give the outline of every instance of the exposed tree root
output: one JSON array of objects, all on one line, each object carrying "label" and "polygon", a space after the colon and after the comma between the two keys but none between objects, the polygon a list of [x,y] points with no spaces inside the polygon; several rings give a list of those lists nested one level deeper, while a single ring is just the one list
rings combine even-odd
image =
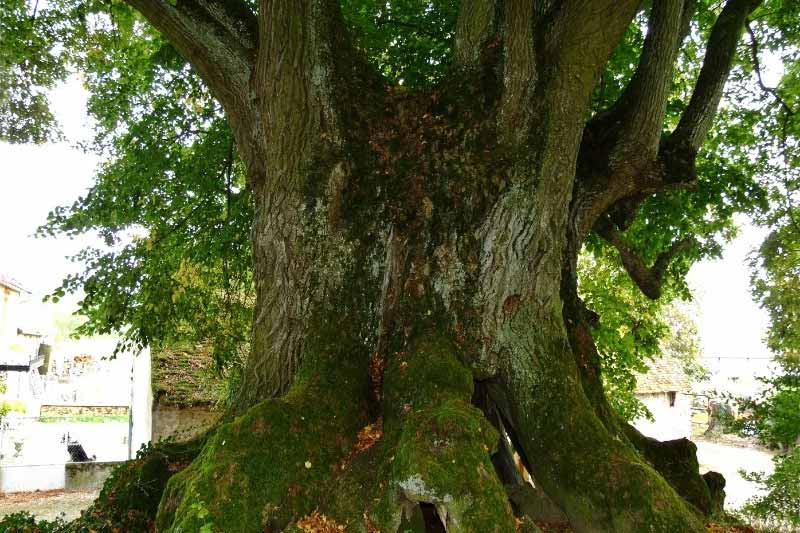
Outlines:
[{"label": "exposed tree root", "polygon": [[[158,531],[301,531],[310,523],[365,533],[405,531],[491,532],[536,531],[536,522],[569,522],[576,531],[702,531],[700,511],[709,515],[719,504],[708,487],[721,485],[716,478],[699,477],[693,445],[687,441],[658,443],[629,428],[621,438],[602,423],[585,396],[569,389],[578,379],[559,382],[554,377],[571,372],[553,367],[552,379],[541,382],[557,388],[558,402],[549,401],[543,388],[523,401],[496,403],[493,412],[480,399],[485,390],[475,396],[472,373],[459,361],[457,346],[437,335],[427,335],[383,356],[380,366],[358,344],[336,339],[306,358],[306,365],[286,397],[265,401],[215,430],[205,441],[159,447],[118,472],[92,510],[96,525],[146,531],[155,524]],[[517,449],[537,482],[534,490],[519,471],[512,455]],[[528,418],[507,409],[516,403],[538,416]],[[375,367],[383,368],[380,393],[375,392]]]},{"label": "exposed tree root", "polygon": [[724,493],[719,494],[724,486],[724,479],[719,473],[712,479],[715,482],[722,478],[721,486],[717,483],[708,484],[705,477],[700,475],[695,444],[687,439],[680,439],[668,441],[660,441],[644,436],[629,424],[626,428],[626,434],[628,438],[653,467],[664,477],[675,490],[680,495],[706,516],[709,517],[721,510],[721,503],[724,498]]},{"label": "exposed tree root", "polygon": [[325,495],[325,482],[352,445],[358,432],[368,421],[369,386],[364,364],[366,359],[353,353],[340,358],[333,356],[310,358],[305,370],[285,397],[260,403],[232,422],[222,425],[208,441],[200,455],[193,464],[170,480],[158,511],[157,526],[160,531],[199,531],[203,529],[214,531],[279,531],[292,521],[313,512]]},{"label": "exposed tree root", "polygon": [[284,399],[263,402],[232,422],[221,426],[211,437],[194,463],[171,479],[162,499],[157,521],[158,531],[297,531],[296,522],[315,513],[352,531],[398,531],[418,520],[450,532],[516,531],[509,501],[489,459],[500,437],[478,409],[469,404],[474,387],[470,371],[457,360],[453,346],[441,340],[427,340],[386,358],[382,407],[383,433],[376,439],[375,422],[370,426],[370,383],[364,357],[327,357],[312,363]]},{"label": "exposed tree root", "polygon": [[136,459],[123,464],[115,470],[106,482],[96,501],[77,520],[70,524],[68,531],[151,531],[154,527],[158,505],[167,483],[171,476],[188,466],[198,455],[205,441],[205,435],[186,442],[161,442],[139,453]]}]

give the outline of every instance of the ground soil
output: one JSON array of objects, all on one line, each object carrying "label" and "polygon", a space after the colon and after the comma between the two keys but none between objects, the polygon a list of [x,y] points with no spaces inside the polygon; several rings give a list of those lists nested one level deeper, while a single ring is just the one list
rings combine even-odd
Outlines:
[{"label": "ground soil", "polygon": [[64,513],[66,520],[71,520],[78,517],[81,511],[89,506],[97,496],[99,491],[76,491],[50,490],[48,491],[40,491],[0,495],[0,517],[20,511],[27,511],[38,518],[51,520]]}]

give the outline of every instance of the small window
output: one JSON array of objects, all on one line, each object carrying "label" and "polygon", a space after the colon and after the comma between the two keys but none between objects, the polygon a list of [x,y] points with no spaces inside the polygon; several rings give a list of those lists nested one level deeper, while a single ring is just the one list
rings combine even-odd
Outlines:
[{"label": "small window", "polygon": [[668,394],[668,398],[670,408],[675,406],[676,396],[676,391],[669,391]]}]

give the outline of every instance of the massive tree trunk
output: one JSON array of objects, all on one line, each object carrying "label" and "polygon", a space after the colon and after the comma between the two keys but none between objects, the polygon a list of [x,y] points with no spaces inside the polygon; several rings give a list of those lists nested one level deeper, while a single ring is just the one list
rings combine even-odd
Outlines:
[{"label": "massive tree trunk", "polygon": [[[193,62],[227,112],[257,202],[252,241],[257,298],[252,347],[234,415],[211,435],[197,459],[169,481],[158,512],[159,530],[279,531],[316,510],[353,531],[400,531],[439,521],[449,531],[512,531],[516,528],[506,489],[520,481],[507,466],[516,451],[535,482],[577,531],[700,531],[712,498],[698,471],[691,445],[652,443],[618,420],[606,403],[589,326],[591,314],[577,298],[575,264],[582,242],[593,229],[619,249],[625,266],[647,294],[657,298],[666,262],[686,244],[678,243],[649,268],[624,241],[625,223],[643,196],[692,184],[694,156],[710,125],[744,20],[758,2],[730,0],[718,20],[696,91],[676,132],[662,137],[666,97],[679,48],[693,14],[693,0],[656,0],[650,10],[648,35],[637,72],[618,104],[588,121],[590,96],[607,60],[638,8],[639,1],[539,2],[463,0],[455,39],[454,64],[446,81],[432,89],[411,91],[385,85],[351,45],[335,2],[326,0],[262,0],[256,17],[238,2],[130,0]],[[659,460],[663,450],[680,450],[679,461]]]}]

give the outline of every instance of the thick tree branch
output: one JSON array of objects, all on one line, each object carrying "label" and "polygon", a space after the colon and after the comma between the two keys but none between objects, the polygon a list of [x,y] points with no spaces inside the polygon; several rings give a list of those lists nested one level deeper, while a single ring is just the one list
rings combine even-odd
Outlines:
[{"label": "thick tree branch", "polygon": [[566,0],[559,2],[544,2],[548,9],[538,8],[542,15],[539,24],[540,28],[546,28],[541,42],[537,43],[537,53],[542,64],[546,62],[554,66],[571,63],[580,65],[586,69],[586,78],[582,76],[574,81],[583,85],[584,90],[589,91],[593,89],[608,58],[635,14],[640,2],[633,0]]},{"label": "thick tree branch", "polygon": [[621,96],[610,109],[594,118],[585,128],[580,152],[572,212],[576,234],[583,239],[600,215],[619,199],[635,193],[642,188],[642,180],[659,175],[657,157],[672,75],[680,44],[688,30],[691,15],[694,11],[695,0],[658,0],[653,3],[650,15],[647,34],[637,70]]},{"label": "thick tree branch", "polygon": [[252,16],[248,14],[246,6],[235,0],[179,0],[174,6],[165,0],[126,0],[172,43],[197,71],[212,93],[220,102],[228,117],[239,151],[250,176],[263,174],[263,154],[258,142],[258,111],[251,96],[250,81],[256,38]]},{"label": "thick tree branch", "polygon": [[652,7],[645,41],[637,70],[620,98],[602,122],[601,133],[615,137],[610,158],[612,167],[623,160],[629,167],[634,160],[646,164],[652,161],[657,154],[674,67],[681,42],[688,30],[690,17],[694,10],[694,2],[681,0],[656,0]]},{"label": "thick tree branch", "polygon": [[246,49],[251,50],[256,48],[258,40],[258,23],[257,18],[249,6],[240,0],[183,0],[196,4],[197,8],[202,10]]},{"label": "thick tree branch", "polygon": [[609,243],[617,249],[624,267],[632,279],[643,293],[649,298],[654,300],[660,297],[667,269],[674,258],[679,254],[692,248],[696,243],[694,239],[690,238],[677,241],[658,256],[652,266],[647,266],[643,258],[629,245],[620,232],[609,220],[600,220],[595,226],[595,231]]},{"label": "thick tree branch", "polygon": [[676,128],[669,139],[670,143],[681,145],[687,149],[697,151],[704,141],[712,125],[735,55],[737,46],[748,15],[762,2],[759,0],[729,0],[712,28],[703,65],[691,99]]},{"label": "thick tree branch", "polygon": [[663,0],[654,3],[649,30],[638,69],[619,101],[607,112],[594,119],[586,128],[581,149],[572,213],[577,239],[582,241],[599,218],[616,204],[624,199],[636,199],[635,204],[648,194],[689,187],[696,181],[695,156],[713,121],[747,15],[759,4],[759,0],[729,0],[712,29],[707,52],[693,96],[675,131],[665,139],[661,139],[666,101],[674,63],[681,42],[688,30],[695,4],[694,0],[683,3],[675,0]]},{"label": "thick tree branch", "polygon": [[[530,139],[531,125],[535,123],[537,131],[547,131],[551,125],[554,133],[564,127],[571,130],[573,121],[583,122],[585,108],[602,69],[632,18],[639,3],[635,0],[613,1],[594,1],[534,2],[519,0],[509,0],[505,5],[503,96],[499,115],[500,129],[508,134],[503,143],[508,146],[522,146]],[[546,150],[547,139],[540,139],[542,149]]]},{"label": "thick tree branch", "polygon": [[537,79],[536,53],[534,39],[535,12],[533,2],[518,2],[513,1],[505,3],[504,54],[503,96],[500,104],[499,127],[505,137],[504,144],[511,146],[524,142],[529,130],[532,116],[532,100]]},{"label": "thick tree branch", "polygon": [[456,64],[468,70],[478,69],[480,67],[485,49],[497,29],[498,15],[497,0],[462,0],[460,7],[456,27],[454,53],[454,57]]}]

